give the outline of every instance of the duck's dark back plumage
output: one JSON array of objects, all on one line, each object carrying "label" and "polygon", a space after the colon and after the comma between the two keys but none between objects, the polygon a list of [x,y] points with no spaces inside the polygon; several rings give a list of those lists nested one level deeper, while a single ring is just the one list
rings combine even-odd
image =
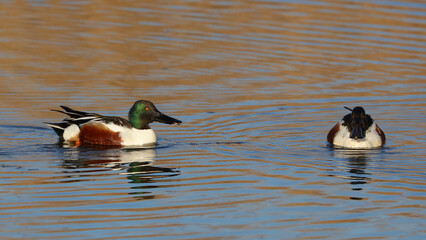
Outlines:
[{"label": "duck's dark back plumage", "polygon": [[99,114],[95,113],[91,113],[75,110],[69,107],[61,105],[62,110],[51,110],[58,112],[68,115],[69,117],[63,119],[63,121],[59,123],[49,123],[45,122],[45,124],[51,127],[55,131],[58,136],[62,137],[65,129],[70,125],[75,124],[78,126],[93,120],[105,123],[107,124],[110,123],[128,128],[132,128],[131,123],[126,119],[120,117],[110,116],[103,116]]}]

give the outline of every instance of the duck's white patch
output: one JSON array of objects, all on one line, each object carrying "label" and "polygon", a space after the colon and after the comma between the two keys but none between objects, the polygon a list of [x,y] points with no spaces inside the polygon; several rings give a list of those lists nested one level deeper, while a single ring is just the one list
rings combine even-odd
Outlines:
[{"label": "duck's white patch", "polygon": [[63,137],[65,141],[69,141],[69,140],[78,136],[80,132],[80,128],[75,124],[73,124],[65,128],[63,133]]},{"label": "duck's white patch", "polygon": [[365,138],[361,139],[354,139],[350,138],[350,134],[349,129],[345,126],[342,125],[343,121],[340,121],[340,128],[338,132],[336,134],[333,140],[334,145],[346,148],[360,149],[364,149],[380,147],[382,145],[382,141],[380,135],[377,133],[376,128],[376,124],[373,122],[369,129],[367,129],[365,136]]},{"label": "duck's white patch", "polygon": [[156,144],[157,140],[155,133],[152,129],[143,129],[141,130],[133,128],[130,129],[128,128],[109,123],[104,125],[110,129],[110,130],[115,132],[119,132],[122,140],[122,145],[125,146],[152,146]]}]

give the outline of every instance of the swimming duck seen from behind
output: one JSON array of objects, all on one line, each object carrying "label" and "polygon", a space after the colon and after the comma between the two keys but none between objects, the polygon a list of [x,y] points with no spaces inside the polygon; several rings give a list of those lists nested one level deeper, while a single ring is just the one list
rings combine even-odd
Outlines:
[{"label": "swimming duck seen from behind", "polygon": [[377,125],[370,115],[366,114],[364,109],[359,106],[352,109],[345,107],[347,109],[351,111],[351,113],[344,116],[342,120],[335,125],[329,132],[327,136],[327,141],[335,146],[339,147],[355,149],[362,149],[375,148],[383,146],[386,142],[386,138],[384,133],[381,128]]},{"label": "swimming duck seen from behind", "polygon": [[65,106],[59,106],[64,110],[51,110],[69,115],[59,123],[45,123],[54,130],[59,137],[59,141],[73,143],[77,145],[85,144],[92,145],[115,146],[137,146],[148,147],[157,144],[157,138],[155,132],[150,128],[149,123],[158,122],[168,124],[181,124],[181,121],[163,114],[157,109],[153,103],[147,100],[138,100],[132,106],[128,114],[128,120],[117,116],[105,116],[95,113],[90,113],[74,110]]}]

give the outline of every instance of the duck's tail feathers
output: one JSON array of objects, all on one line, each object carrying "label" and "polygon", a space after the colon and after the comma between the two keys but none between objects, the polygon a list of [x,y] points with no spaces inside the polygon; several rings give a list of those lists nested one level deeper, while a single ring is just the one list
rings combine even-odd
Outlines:
[{"label": "duck's tail feathers", "polygon": [[72,124],[67,122],[56,123],[52,123],[44,122],[47,126],[51,127],[55,132],[61,139],[63,138],[63,134],[66,128]]},{"label": "duck's tail feathers", "polygon": [[92,114],[88,113],[71,109],[71,108],[61,105],[60,107],[64,109],[64,112],[63,110],[59,110],[53,109],[50,111],[54,111],[62,113],[67,115],[71,118],[74,119],[84,117]]},{"label": "duck's tail feathers", "polygon": [[[59,112],[67,115],[70,116],[62,120],[69,125],[68,126],[72,124],[76,124],[78,125],[83,124],[87,122],[102,117],[98,114],[94,113],[89,113],[81,111],[74,110],[68,107],[61,105],[60,107],[65,110],[57,110],[53,109],[52,111]],[[60,123],[55,123],[56,125],[54,126],[61,126],[64,124]],[[55,129],[57,127],[50,126]]]},{"label": "duck's tail feathers", "polygon": [[86,116],[90,115],[94,115],[91,113],[89,113],[81,111],[74,110],[66,106],[60,105],[60,107],[64,109],[66,114],[71,115],[69,114],[76,116],[77,116],[77,118]]}]

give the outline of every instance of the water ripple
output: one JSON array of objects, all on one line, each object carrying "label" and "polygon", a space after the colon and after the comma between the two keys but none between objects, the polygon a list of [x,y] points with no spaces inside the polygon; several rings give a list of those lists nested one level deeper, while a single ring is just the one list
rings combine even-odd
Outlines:
[{"label": "water ripple", "polygon": [[[0,21],[5,23],[0,32],[0,100],[0,171],[0,231],[3,238],[38,239],[261,239],[282,239],[284,230],[286,238],[391,239],[419,239],[424,233],[425,131],[424,127],[425,57],[424,4],[417,1],[308,1],[257,0],[253,1],[108,2],[101,5],[85,1],[49,2],[2,2]],[[125,117],[135,99],[151,99],[161,111],[184,121],[181,126],[151,125],[158,135],[159,145],[153,149],[124,149],[72,147],[58,144],[54,133],[41,122],[59,121],[62,116],[48,110],[62,104],[86,111]],[[334,149],[326,144],[326,133],[347,111],[342,107],[362,105],[386,133],[388,142],[384,148],[365,151]]]}]

